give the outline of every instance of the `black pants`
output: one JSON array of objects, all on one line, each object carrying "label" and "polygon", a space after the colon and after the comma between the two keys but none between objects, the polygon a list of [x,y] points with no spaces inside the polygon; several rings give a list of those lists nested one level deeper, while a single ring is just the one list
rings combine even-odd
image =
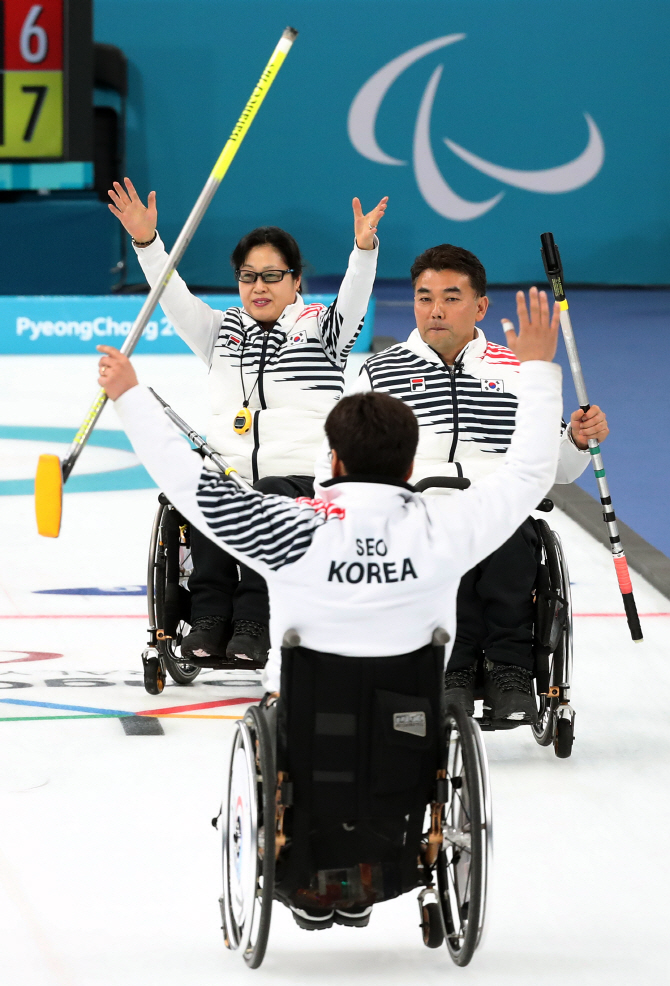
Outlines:
[{"label": "black pants", "polygon": [[457,625],[456,638],[448,669],[457,670],[471,666],[483,652],[488,659],[533,670],[532,639],[534,608],[532,599],[537,573],[539,544],[536,530],[531,520],[527,519],[503,545],[462,577],[457,598]]},{"label": "black pants", "polygon": [[[219,616],[231,620],[248,620],[267,625],[269,621],[269,602],[266,582],[258,573],[244,565],[239,565],[236,560],[192,525],[191,530],[191,546],[193,569],[188,585],[191,595],[191,621],[206,616]],[[256,482],[253,487],[263,493],[274,493],[294,498],[305,495],[314,496],[313,478],[305,476],[288,476],[284,477],[266,477]]]}]

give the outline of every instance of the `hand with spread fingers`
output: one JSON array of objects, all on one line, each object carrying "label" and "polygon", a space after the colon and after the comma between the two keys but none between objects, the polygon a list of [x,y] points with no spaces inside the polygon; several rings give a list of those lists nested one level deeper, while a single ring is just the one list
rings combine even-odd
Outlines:
[{"label": "hand with spread fingers", "polygon": [[605,413],[597,405],[593,405],[585,412],[579,409],[572,413],[570,423],[570,429],[575,445],[582,450],[588,449],[588,440],[594,439],[599,443],[603,442],[609,433],[609,429]]},{"label": "hand with spread fingers", "polygon": [[508,346],[515,354],[520,362],[536,360],[552,362],[556,352],[560,319],[560,309],[558,303],[554,304],[553,313],[550,319],[547,293],[531,286],[527,306],[524,291],[518,291],[516,296],[519,331],[517,335],[511,320],[501,319]]},{"label": "hand with spread fingers", "polygon": [[115,401],[125,392],[138,384],[137,377],[133,366],[129,359],[114,347],[100,345],[96,347],[98,351],[104,354],[99,361],[99,375],[98,382],[111,400]]},{"label": "hand with spread fingers", "polygon": [[130,179],[124,178],[125,188],[118,182],[113,182],[113,188],[108,191],[111,201],[108,206],[113,215],[117,217],[127,231],[137,243],[147,243],[153,239],[156,229],[157,221],[156,194],[153,190],[149,193],[147,207],[142,203]]},{"label": "hand with spread fingers", "polygon": [[367,214],[363,214],[360,200],[356,196],[351,203],[353,207],[356,243],[360,250],[374,250],[374,238],[377,231],[378,225],[386,210],[389,197],[384,197],[374,209]]}]

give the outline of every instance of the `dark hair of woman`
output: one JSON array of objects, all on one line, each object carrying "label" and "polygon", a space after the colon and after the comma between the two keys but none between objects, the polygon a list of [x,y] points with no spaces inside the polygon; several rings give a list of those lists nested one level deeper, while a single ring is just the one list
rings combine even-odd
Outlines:
[{"label": "dark hair of woman", "polygon": [[265,226],[254,229],[241,238],[231,254],[231,264],[234,270],[239,269],[245,262],[251,250],[257,246],[270,245],[283,257],[287,268],[293,271],[293,277],[296,278],[302,274],[304,264],[297,241],[287,231],[275,226]]}]

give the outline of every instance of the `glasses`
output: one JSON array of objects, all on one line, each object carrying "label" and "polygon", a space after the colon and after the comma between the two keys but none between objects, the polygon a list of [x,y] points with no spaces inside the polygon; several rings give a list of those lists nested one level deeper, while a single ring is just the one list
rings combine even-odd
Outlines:
[{"label": "glasses", "polygon": [[264,271],[260,273],[245,269],[236,269],[235,276],[239,282],[251,284],[255,284],[256,280],[260,277],[263,283],[276,283],[282,281],[285,275],[294,273],[293,269],[280,270],[278,269]]}]

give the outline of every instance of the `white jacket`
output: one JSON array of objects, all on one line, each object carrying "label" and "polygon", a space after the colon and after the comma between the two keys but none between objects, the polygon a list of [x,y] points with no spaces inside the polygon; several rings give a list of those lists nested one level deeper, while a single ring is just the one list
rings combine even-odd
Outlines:
[{"label": "white jacket", "polygon": [[[243,308],[233,307],[221,312],[192,295],[176,271],[162,294],[161,307],[179,335],[208,366],[211,416],[207,432],[208,441],[241,475],[252,481],[271,475],[314,475],[314,462],[323,439],[323,422],[343,392],[345,362],[362,326],[374,282],[378,251],[377,240],[374,249],[366,252],[355,245],[336,301],[328,308],[321,304],[305,305],[301,295],[285,309],[274,327],[265,332]],[[148,247],[135,249],[150,286],[156,284],[168,255],[159,237]],[[252,429],[242,436],[233,430],[233,422],[244,401],[242,376],[253,419]]]},{"label": "white jacket", "polygon": [[134,387],[116,401],[117,412],[139,458],[178,510],[193,524],[240,561],[256,569],[269,583],[271,654],[265,677],[266,688],[277,691],[280,679],[280,645],[286,629],[296,629],[304,646],[319,651],[364,657],[408,653],[428,643],[435,628],[443,625],[454,640],[456,619],[456,596],[461,576],[510,537],[552,485],[556,472],[561,418],[561,368],[546,362],[525,362],[517,376],[518,407],[516,429],[501,467],[457,497],[422,497],[401,481],[361,482],[354,477],[331,481],[318,499],[290,498],[244,491],[232,481],[205,468],[165,416],[159,404],[145,388]]},{"label": "white jacket", "polygon": [[[463,350],[452,367],[447,366],[436,352],[425,343],[416,327],[406,342],[395,345],[367,359],[356,382],[348,392],[382,391],[402,400],[415,412],[420,426],[418,447],[412,478],[413,483],[430,476],[465,476],[473,481],[492,472],[502,464],[513,435],[518,402],[519,362],[509,348],[488,342],[483,332],[477,328],[477,335]],[[563,428],[555,483],[570,483],[580,476],[589,463],[590,453],[577,448],[571,440],[567,428]],[[330,475],[327,443],[322,443],[315,475],[319,480]]]}]

